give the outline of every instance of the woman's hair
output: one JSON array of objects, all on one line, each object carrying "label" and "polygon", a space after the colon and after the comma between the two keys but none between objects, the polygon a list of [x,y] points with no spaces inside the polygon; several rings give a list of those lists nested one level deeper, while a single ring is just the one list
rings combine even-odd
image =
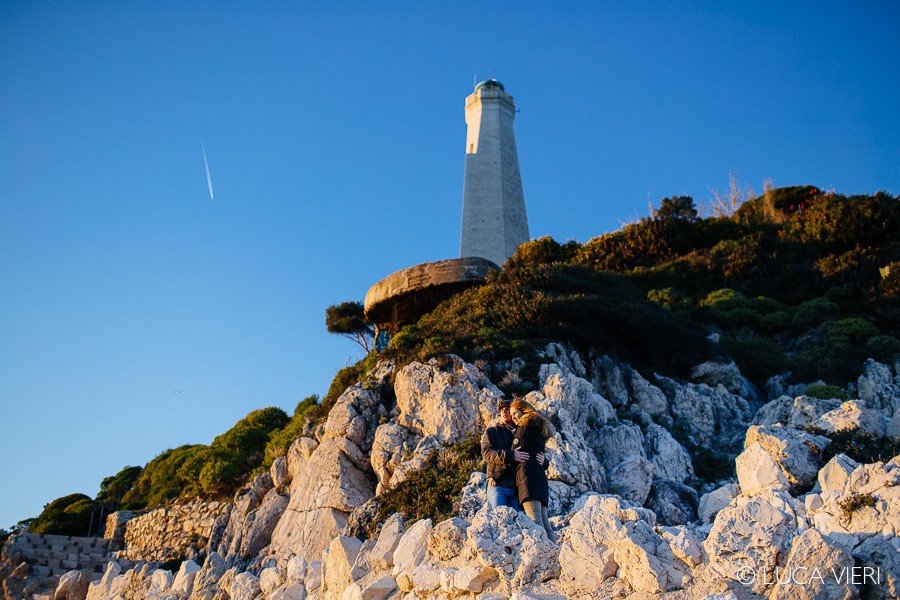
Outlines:
[{"label": "woman's hair", "polygon": [[553,436],[555,432],[553,427],[549,420],[538,412],[529,402],[521,398],[515,398],[511,405],[511,410],[518,410],[522,412],[523,416],[517,425],[535,421],[539,423],[541,428],[541,434],[543,438],[547,439]]}]

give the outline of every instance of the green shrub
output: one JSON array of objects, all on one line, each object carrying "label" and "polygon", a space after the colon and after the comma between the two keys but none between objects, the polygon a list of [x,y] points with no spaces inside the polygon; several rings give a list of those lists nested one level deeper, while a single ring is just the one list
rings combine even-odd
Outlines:
[{"label": "green shrub", "polygon": [[807,328],[819,325],[825,321],[835,316],[839,313],[839,308],[837,304],[825,298],[819,297],[804,302],[792,310],[792,326],[799,328]]},{"label": "green shrub", "polygon": [[841,500],[838,504],[841,509],[845,519],[850,519],[855,512],[865,507],[872,507],[876,506],[877,502],[875,498],[871,493],[863,494],[854,493],[854,494]]},{"label": "green shrub", "polygon": [[99,492],[96,498],[96,501],[104,504],[108,512],[113,512],[119,509],[122,499],[126,493],[132,489],[143,471],[143,467],[133,466],[126,466],[116,475],[105,478],[101,483]]},{"label": "green shrub", "polygon": [[850,394],[844,389],[836,386],[824,384],[814,384],[808,386],[804,392],[806,396],[822,399],[838,399],[842,401],[850,400]]},{"label": "green shrub", "polygon": [[262,466],[270,435],[284,428],[290,420],[286,413],[278,407],[269,407],[253,411],[234,425],[231,429],[215,438],[209,447],[203,448],[182,464],[178,471],[178,477],[184,484],[181,496],[186,497],[197,496],[207,498],[227,498],[234,494],[238,488],[246,482],[254,471]]},{"label": "green shrub", "polygon": [[821,458],[822,464],[826,463],[838,454],[844,454],[858,463],[867,464],[878,462],[885,462],[900,453],[900,439],[888,437],[876,437],[858,429],[829,432],[816,428],[805,428],[808,432],[829,438],[832,442],[823,450]]},{"label": "green shrub", "polygon": [[828,339],[832,342],[840,342],[847,340],[853,344],[864,342],[879,333],[878,328],[867,320],[861,317],[850,317],[827,324],[824,328]]},{"label": "green shrub", "polygon": [[92,524],[99,526],[99,513],[100,505],[84,494],[72,494],[57,499],[48,504],[37,518],[29,526],[30,533],[82,536],[88,535],[92,520],[97,522]]},{"label": "green shrub", "polygon": [[147,464],[132,488],[123,497],[121,503],[122,508],[128,510],[135,510],[160,506],[166,504],[182,495],[187,483],[178,474],[183,464],[205,449],[203,445],[186,445],[167,450],[156,457]]},{"label": "green shrub", "polygon": [[781,348],[772,338],[758,337],[746,339],[737,339],[726,337],[721,341],[746,376],[756,381],[764,381],[773,375],[786,371],[785,357]]},{"label": "green shrub", "polygon": [[405,519],[414,520],[429,518],[435,523],[447,519],[459,508],[455,506],[462,489],[472,473],[481,468],[480,439],[477,435],[458,444],[446,446],[429,454],[420,470],[413,472],[402,482],[389,488],[379,496],[379,504],[376,517],[368,526],[368,534],[372,536],[389,515],[399,512],[403,514]]}]

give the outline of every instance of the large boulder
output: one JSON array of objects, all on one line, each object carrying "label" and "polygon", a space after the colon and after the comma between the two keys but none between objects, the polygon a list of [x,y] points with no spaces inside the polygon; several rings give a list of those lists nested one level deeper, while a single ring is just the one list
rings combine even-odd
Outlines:
[{"label": "large boulder", "polygon": [[704,384],[690,383],[683,385],[662,376],[656,377],[668,397],[671,415],[684,430],[692,443],[698,446],[705,447],[715,446],[724,450],[731,450],[739,447],[745,431],[753,413],[746,399],[731,393],[721,383],[715,387]]},{"label": "large boulder", "polygon": [[349,513],[369,500],[374,494],[373,484],[365,473],[358,468],[360,448],[346,438],[326,438],[312,453],[301,471],[292,479],[289,503],[271,536],[270,553],[279,558],[286,559],[294,555],[310,557],[319,555],[341,531],[347,525]]},{"label": "large boulder", "polygon": [[323,599],[328,600],[341,600],[345,589],[354,582],[351,573],[353,567],[363,543],[357,539],[344,536],[337,536],[331,542],[324,560]]},{"label": "large boulder", "polygon": [[491,510],[486,507],[475,516],[467,532],[466,554],[474,558],[476,564],[495,570],[499,574],[500,585],[506,592],[553,578],[559,575],[558,547],[548,540],[545,530],[523,513],[507,507],[501,507]]},{"label": "large boulder", "polygon": [[889,420],[885,415],[885,410],[868,409],[862,400],[843,402],[839,408],[823,414],[815,423],[816,427],[828,432],[857,431],[877,437],[884,437]]},{"label": "large boulder", "polygon": [[900,537],[887,538],[882,536],[874,536],[867,539],[853,550],[853,556],[856,561],[856,566],[862,570],[863,578],[862,584],[863,592],[863,597],[875,600],[893,600],[900,597]]},{"label": "large boulder", "polygon": [[807,525],[800,513],[800,504],[784,492],[767,490],[755,496],[740,496],[730,505],[720,510],[703,545],[707,556],[709,571],[705,574],[711,584],[723,579],[731,581],[742,581],[751,571],[754,576],[749,584],[753,592],[764,595],[768,593],[766,582],[772,580],[779,557],[788,552],[798,529]]},{"label": "large boulder", "polygon": [[812,485],[821,466],[821,453],[830,442],[827,438],[779,425],[765,427],[751,426],[746,433],[745,444],[745,452],[736,459],[737,472],[742,491],[747,494],[752,494],[759,490],[769,487],[787,489],[793,493],[804,491]]},{"label": "large boulder", "polygon": [[690,455],[684,447],[672,437],[666,429],[652,422],[646,429],[644,436],[645,448],[647,456],[654,468],[653,478],[668,479],[684,483],[691,481],[695,478],[695,474]]},{"label": "large boulder", "polygon": [[655,479],[646,502],[647,508],[654,511],[661,524],[670,526],[683,525],[695,521],[698,517],[697,513],[699,501],[696,490],[679,482],[667,479]]},{"label": "large boulder", "polygon": [[711,523],[720,510],[728,506],[741,492],[740,486],[735,483],[727,483],[714,490],[705,494],[700,498],[698,510],[698,516],[704,524]]},{"label": "large boulder", "polygon": [[630,501],[643,505],[646,501],[652,487],[654,467],[646,458],[639,456],[632,456],[622,461],[609,471],[610,491],[615,493]]},{"label": "large boulder", "polygon": [[889,417],[900,413],[900,387],[897,383],[890,367],[868,358],[864,366],[863,373],[857,380],[857,389],[860,399],[864,401],[867,407],[885,411]]},{"label": "large boulder", "polygon": [[226,527],[217,544],[212,544],[210,548],[226,558],[240,555],[240,549],[244,537],[253,524],[257,510],[268,493],[273,487],[273,482],[270,474],[266,473],[255,478],[235,495],[234,503],[229,515]]},{"label": "large boulder", "polygon": [[813,527],[795,537],[781,575],[775,579],[774,590],[769,596],[769,600],[843,600],[857,597],[858,591],[850,576],[839,582],[840,574],[849,573],[854,566],[854,559],[846,549],[825,537]]},{"label": "large boulder", "polygon": [[654,514],[613,496],[589,495],[575,505],[579,508],[572,517],[560,547],[560,584],[569,598],[592,592],[602,586],[607,579],[615,576],[627,582],[635,591],[654,594],[681,588],[690,581],[691,565],[676,556],[671,546],[656,533]]},{"label": "large boulder", "polygon": [[487,423],[496,412],[496,404],[502,394],[498,388],[486,378],[480,370],[453,354],[431,359],[428,363],[414,362],[402,368],[396,375],[394,386],[399,414],[396,422],[417,435],[424,437],[435,436],[440,443],[455,443],[482,431]]},{"label": "large boulder", "polygon": [[759,395],[754,385],[745,377],[741,373],[737,365],[733,361],[729,363],[718,363],[709,361],[695,366],[691,372],[691,379],[698,382],[707,384],[711,387],[716,387],[720,384],[729,392],[747,399],[756,401]]},{"label": "large boulder", "polygon": [[53,595],[53,600],[85,600],[91,581],[90,573],[86,570],[74,570],[66,573],[61,576]]},{"label": "large boulder", "polygon": [[211,600],[217,591],[219,582],[227,570],[227,563],[217,552],[210,552],[207,557],[202,567],[195,577],[192,592],[190,596],[191,600]]}]

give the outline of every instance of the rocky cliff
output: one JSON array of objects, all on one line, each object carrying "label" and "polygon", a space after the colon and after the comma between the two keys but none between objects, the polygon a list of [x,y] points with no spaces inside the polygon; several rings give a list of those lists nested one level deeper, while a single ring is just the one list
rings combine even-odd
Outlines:
[{"label": "rocky cliff", "polygon": [[[102,578],[87,585],[89,574],[73,570],[42,596],[23,560],[4,549],[3,588],[7,598],[293,600],[478,597],[482,600],[541,598],[806,598],[899,597],[900,581],[900,456],[885,456],[883,462],[860,464],[842,453],[824,460],[838,435],[850,432],[897,437],[900,432],[900,375],[896,367],[868,361],[850,402],[783,395],[765,401],[733,364],[698,364],[688,382],[636,371],[605,356],[589,360],[560,345],[549,346],[536,389],[525,397],[555,423],[557,433],[548,445],[552,521],[560,543],[554,544],[523,512],[484,508],[484,473],[474,472],[460,495],[456,516],[434,524],[429,518],[413,522],[396,513],[369,539],[356,538],[381,494],[423,467],[432,452],[479,434],[493,417],[500,390],[476,367],[452,355],[399,367],[382,362],[363,383],[346,389],[322,424],[308,429],[269,470],[238,493],[230,507],[203,508],[202,541],[174,573],[153,561],[134,566],[111,559]],[[159,557],[157,546],[175,547],[176,543],[152,537],[159,515],[126,522],[124,557]],[[711,457],[722,457],[736,478],[709,479]]]}]

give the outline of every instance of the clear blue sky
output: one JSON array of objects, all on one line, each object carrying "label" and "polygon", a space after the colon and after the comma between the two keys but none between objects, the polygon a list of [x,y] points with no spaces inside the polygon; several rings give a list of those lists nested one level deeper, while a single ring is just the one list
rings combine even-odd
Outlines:
[{"label": "clear blue sky", "polygon": [[[648,202],[683,193],[708,201],[711,188],[726,189],[730,172],[759,192],[767,178],[777,185],[813,184],[843,193],[900,192],[900,11],[896,2],[504,2],[304,3],[21,1],[0,2],[0,466],[0,527],[37,514],[45,503],[70,492],[96,495],[101,479],[183,443],[207,443],[251,410],[276,404],[289,412],[306,394],[323,393],[336,370],[361,356],[350,342],[326,333],[323,310],[330,304],[363,297],[369,285],[399,268],[458,255],[465,130],[463,107],[475,79],[498,77],[518,103],[516,130],[531,234],[583,241],[647,214]],[[216,199],[209,198],[200,137],[204,139]]]}]

